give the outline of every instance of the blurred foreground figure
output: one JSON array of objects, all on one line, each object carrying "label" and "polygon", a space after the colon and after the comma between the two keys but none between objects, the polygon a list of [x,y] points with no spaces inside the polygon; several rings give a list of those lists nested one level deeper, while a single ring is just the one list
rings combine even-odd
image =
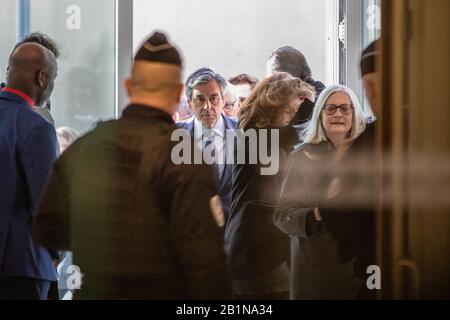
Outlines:
[{"label": "blurred foreground figure", "polygon": [[0,254],[0,299],[46,299],[51,281],[56,281],[56,271],[52,260],[58,258],[47,250],[37,245],[33,240],[31,234],[33,211],[43,190],[53,163],[57,156],[57,145],[56,134],[53,126],[33,111],[35,107],[45,105],[51,95],[57,73],[57,64],[55,56],[51,51],[40,44],[27,42],[17,45],[10,57],[6,87],[0,93]]},{"label": "blurred foreground figure", "polygon": [[79,139],[66,150],[55,164],[48,187],[40,205],[33,231],[36,241],[47,247],[73,251],[73,260],[83,274],[82,281],[71,282],[81,288],[75,292],[75,298],[93,299],[229,299],[230,288],[223,249],[222,234],[213,217],[210,203],[217,193],[210,168],[202,165],[174,165],[171,159],[171,151],[175,143],[171,141],[171,132],[176,129],[172,116],[179,102],[183,86],[181,82],[181,58],[176,49],[169,44],[163,34],[155,33],[142,45],[135,58],[131,78],[125,81],[131,102],[120,119],[99,124],[96,129]]}]

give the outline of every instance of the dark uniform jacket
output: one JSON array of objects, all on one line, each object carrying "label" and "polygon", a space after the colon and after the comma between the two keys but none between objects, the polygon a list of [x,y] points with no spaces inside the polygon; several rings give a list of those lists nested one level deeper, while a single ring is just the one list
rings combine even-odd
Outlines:
[{"label": "dark uniform jacket", "polygon": [[[275,224],[284,232],[291,236],[291,282],[291,298],[296,299],[342,299],[371,298],[371,294],[366,287],[367,267],[374,264],[374,191],[373,125],[369,125],[365,132],[355,140],[341,160],[334,163],[335,148],[329,141],[318,144],[307,144],[292,154],[288,162],[280,200],[274,215]],[[319,207],[323,220],[319,225],[314,221],[314,207]]]},{"label": "dark uniform jacket", "polygon": [[98,124],[97,128],[74,143],[56,162],[48,187],[40,205],[37,219],[34,224],[34,238],[45,247],[72,250],[74,263],[84,275],[81,289],[75,295],[81,298],[101,298],[114,299],[131,298],[162,299],[221,299],[230,297],[229,283],[223,248],[223,234],[213,218],[209,201],[217,193],[210,168],[203,165],[174,165],[171,159],[171,150],[175,143],[171,141],[171,132],[177,128],[169,115],[157,109],[141,105],[130,105],[124,111],[121,119]]}]

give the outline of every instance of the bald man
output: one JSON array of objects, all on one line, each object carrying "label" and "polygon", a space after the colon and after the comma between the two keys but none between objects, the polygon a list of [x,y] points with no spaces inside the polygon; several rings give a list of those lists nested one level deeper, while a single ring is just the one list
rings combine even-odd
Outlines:
[{"label": "bald man", "polygon": [[36,106],[46,105],[52,91],[57,72],[57,64],[54,54],[42,45],[34,43],[23,43],[16,47],[10,58],[6,86],[0,93],[0,229],[0,299],[46,299],[50,283],[56,280],[56,273],[50,252],[34,242],[31,235],[32,222],[34,218],[33,213],[48,177],[53,162],[56,158],[57,142],[55,131],[51,124],[33,111]]},{"label": "bald man", "polygon": [[[51,38],[47,35],[43,33],[39,32],[34,32],[29,34],[17,43],[13,51],[14,52],[16,48],[25,43],[37,43],[43,46],[51,51],[57,59],[60,55],[57,43]],[[54,120],[52,115],[50,111],[50,99],[45,105],[39,106],[35,106],[34,111],[39,114],[43,117],[53,125],[54,125]]]},{"label": "bald man", "polygon": [[136,55],[131,76],[125,83],[131,101],[120,119],[99,124],[94,130],[71,145],[57,161],[34,223],[34,237],[41,245],[54,249],[72,250],[74,262],[84,276],[76,288],[75,297],[86,299],[221,299],[228,298],[231,292],[223,249],[223,235],[213,215],[214,199],[218,199],[211,170],[204,165],[175,165],[171,160],[171,151],[175,144],[170,137],[176,126],[171,117],[179,102],[183,86],[181,82],[181,58],[176,49],[169,44],[162,33],[154,33],[142,46]]}]

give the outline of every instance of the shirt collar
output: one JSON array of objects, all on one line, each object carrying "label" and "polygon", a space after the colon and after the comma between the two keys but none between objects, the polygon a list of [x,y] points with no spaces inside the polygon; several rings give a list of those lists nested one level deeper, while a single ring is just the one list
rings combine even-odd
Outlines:
[{"label": "shirt collar", "polygon": [[16,95],[20,97],[29,105],[32,110],[34,110],[34,103],[30,96],[20,90],[8,87],[6,87],[1,91],[3,92],[7,92]]},{"label": "shirt collar", "polygon": [[213,130],[215,134],[223,138],[225,134],[225,124],[222,116],[220,116],[214,127],[211,129],[205,128],[199,120],[194,116],[194,136],[196,140],[201,139],[204,133],[210,130]]}]

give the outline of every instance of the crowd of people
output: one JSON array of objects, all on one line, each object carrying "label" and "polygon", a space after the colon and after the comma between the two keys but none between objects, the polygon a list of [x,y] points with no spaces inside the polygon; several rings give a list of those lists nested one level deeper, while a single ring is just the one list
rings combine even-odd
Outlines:
[{"label": "crowd of people", "polygon": [[[374,122],[365,113],[354,92],[345,85],[325,85],[313,78],[305,56],[297,49],[287,46],[277,48],[267,57],[267,78],[261,80],[244,73],[228,79],[209,67],[199,68],[182,81],[183,62],[179,52],[162,33],[155,32],[144,42],[135,55],[130,77],[124,81],[130,102],[119,119],[98,123],[93,130],[81,137],[69,127],[55,129],[49,103],[57,73],[58,50],[55,42],[44,34],[33,33],[17,44],[10,55],[6,81],[0,93],[0,193],[0,299],[57,299],[69,295],[81,299],[372,299],[375,293],[366,286],[366,268],[374,264]],[[180,129],[192,142],[192,148],[217,160],[229,149],[233,149],[231,161],[173,163],[172,153],[177,142],[172,140],[172,132]],[[361,55],[361,73],[371,103],[375,103],[377,95],[374,80],[376,48],[373,43]],[[273,174],[263,174],[267,164],[259,149],[271,150],[276,147],[278,170]],[[69,285],[67,268],[73,265],[80,269],[82,281],[74,288]],[[256,139],[229,139],[228,131],[238,131]],[[246,150],[238,162],[237,150]]]}]

